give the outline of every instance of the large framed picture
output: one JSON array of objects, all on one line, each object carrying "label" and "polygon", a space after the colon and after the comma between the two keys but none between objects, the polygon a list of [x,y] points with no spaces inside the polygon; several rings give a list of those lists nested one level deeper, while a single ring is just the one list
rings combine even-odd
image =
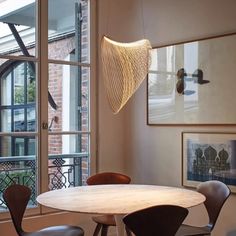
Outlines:
[{"label": "large framed picture", "polygon": [[182,132],[182,180],[183,186],[191,187],[195,187],[201,182],[212,180],[218,180],[223,182],[229,186],[232,192],[236,193],[236,133],[196,133]]},{"label": "large framed picture", "polygon": [[210,125],[227,124],[229,125],[236,124],[236,98],[234,98],[236,89],[236,34],[232,34],[221,36],[167,46],[152,49],[152,62],[148,76],[147,95],[147,125]]}]

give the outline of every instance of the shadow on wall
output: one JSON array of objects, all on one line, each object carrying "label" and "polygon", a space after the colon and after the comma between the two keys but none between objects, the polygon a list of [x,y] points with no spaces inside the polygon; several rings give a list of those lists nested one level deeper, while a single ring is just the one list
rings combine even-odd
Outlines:
[{"label": "shadow on wall", "polygon": [[227,232],[227,236],[235,236],[236,234],[236,229],[232,231],[231,230],[228,234]]}]

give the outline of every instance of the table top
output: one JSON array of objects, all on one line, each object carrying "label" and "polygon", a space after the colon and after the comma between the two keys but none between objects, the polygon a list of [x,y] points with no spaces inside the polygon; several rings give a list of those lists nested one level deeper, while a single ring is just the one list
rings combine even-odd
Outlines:
[{"label": "table top", "polygon": [[168,204],[177,205],[188,208],[201,204],[205,201],[205,196],[195,191],[188,190],[181,188],[151,185],[138,185],[130,184],[120,185],[116,184],[114,185],[104,185],[82,186],[50,191],[39,195],[37,198],[38,202],[43,205],[49,207],[62,210],[76,212],[94,214],[115,214],[113,215],[126,214],[144,208],[156,205]]}]

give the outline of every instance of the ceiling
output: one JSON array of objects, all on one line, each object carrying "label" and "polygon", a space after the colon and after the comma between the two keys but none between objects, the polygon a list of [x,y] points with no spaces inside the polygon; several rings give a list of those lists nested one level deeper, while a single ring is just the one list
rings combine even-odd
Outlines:
[{"label": "ceiling", "polygon": [[[12,0],[6,0],[4,1],[0,0],[0,6],[1,10],[0,15],[0,21],[3,22],[16,24],[28,26],[33,27],[35,26],[36,4],[34,0],[22,0],[18,1]],[[69,27],[74,21],[75,4],[76,0],[49,0],[49,7],[48,5],[49,12],[48,17],[49,15],[49,29],[53,30],[57,30],[61,27]]]}]

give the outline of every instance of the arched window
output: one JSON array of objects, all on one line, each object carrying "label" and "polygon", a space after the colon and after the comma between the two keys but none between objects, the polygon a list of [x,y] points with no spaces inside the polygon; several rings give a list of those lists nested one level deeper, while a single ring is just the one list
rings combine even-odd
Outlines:
[{"label": "arched window", "polygon": [[[21,61],[15,61],[11,60],[4,63],[0,68],[1,79],[0,86],[0,132],[12,132],[35,131],[35,120],[36,110],[35,108],[36,104],[35,73],[31,66],[35,64]],[[1,155],[4,156],[16,156],[31,155],[35,154],[35,138],[27,137],[21,137],[13,136],[7,140],[1,141],[0,145]]]}]

